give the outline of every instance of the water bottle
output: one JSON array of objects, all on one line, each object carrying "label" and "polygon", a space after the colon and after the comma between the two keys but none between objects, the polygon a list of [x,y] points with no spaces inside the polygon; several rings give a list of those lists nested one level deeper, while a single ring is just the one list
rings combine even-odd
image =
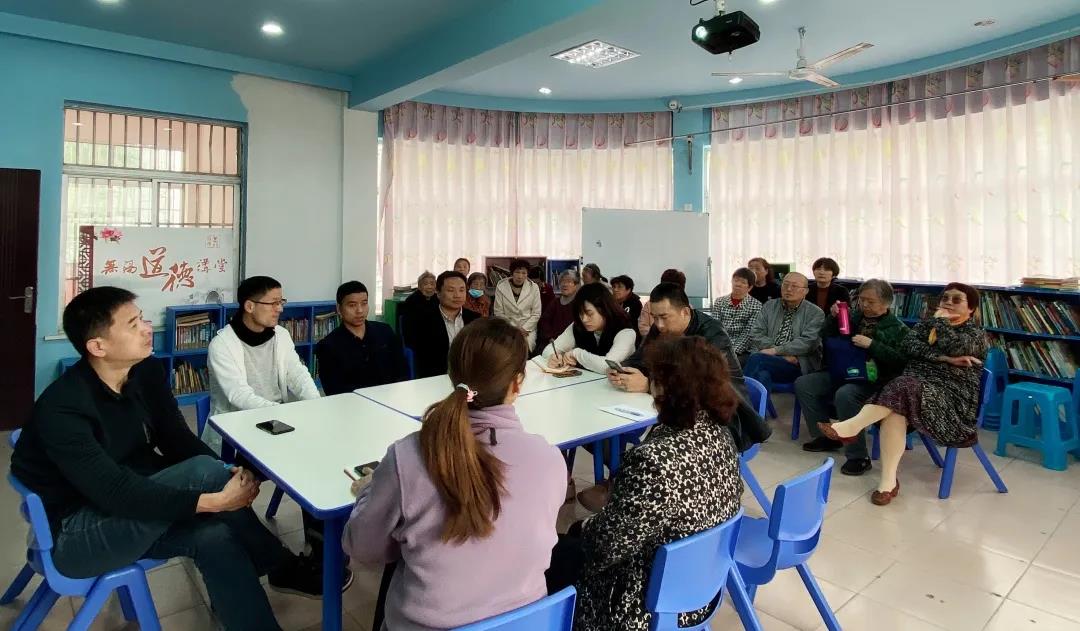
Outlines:
[{"label": "water bottle", "polygon": [[850,335],[851,331],[849,315],[849,308],[847,302],[843,301],[838,301],[837,303],[838,309],[838,320],[840,333],[844,335]]}]

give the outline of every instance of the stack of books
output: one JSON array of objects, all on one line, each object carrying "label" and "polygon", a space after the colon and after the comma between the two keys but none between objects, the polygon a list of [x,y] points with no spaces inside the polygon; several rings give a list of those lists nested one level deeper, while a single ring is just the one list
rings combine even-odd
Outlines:
[{"label": "stack of books", "polygon": [[173,371],[173,395],[180,395],[190,394],[207,391],[209,388],[209,381],[208,370],[205,365],[197,368],[186,362],[178,361],[175,365]]},{"label": "stack of books", "polygon": [[1034,373],[1041,373],[1061,379],[1072,379],[1079,365],[1068,344],[1064,341],[1046,340],[1033,341],[1007,340],[997,334],[989,333],[988,337],[991,345],[1004,350],[1011,368]]},{"label": "stack of books", "polygon": [[282,321],[278,324],[287,329],[295,343],[301,343],[309,341],[309,321],[305,318],[291,319]]},{"label": "stack of books", "polygon": [[208,312],[199,312],[176,317],[176,325],[174,345],[175,350],[196,350],[208,347],[215,331]]},{"label": "stack of books", "polygon": [[1021,278],[1021,285],[1027,287],[1057,290],[1077,291],[1080,290],[1080,277],[1059,278],[1038,275]]},{"label": "stack of books", "polygon": [[329,312],[315,315],[314,322],[314,336],[313,341],[318,342],[331,332],[338,327],[340,321],[337,312]]},{"label": "stack of books", "polygon": [[1037,300],[1031,296],[1007,295],[994,292],[983,292],[981,300],[981,310],[983,322],[986,327],[1009,329],[1047,335],[1080,336],[1080,313],[1076,306],[1071,306],[1063,302]]}]

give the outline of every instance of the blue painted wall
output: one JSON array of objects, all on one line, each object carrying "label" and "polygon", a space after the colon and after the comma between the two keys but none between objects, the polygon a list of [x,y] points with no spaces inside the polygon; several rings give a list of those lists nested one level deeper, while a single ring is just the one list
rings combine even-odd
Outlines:
[{"label": "blue painted wall", "polygon": [[706,109],[684,110],[674,114],[673,127],[673,134],[695,134],[692,145],[683,138],[673,140],[674,202],[674,209],[704,212],[704,147],[709,141],[709,133],[697,133],[709,129],[710,109]]},{"label": "blue painted wall", "polygon": [[241,122],[246,122],[247,112],[230,84],[234,73],[0,33],[0,141],[0,167],[32,169],[42,171],[39,230],[36,387],[38,394],[55,377],[58,359],[76,354],[67,340],[45,341],[41,338],[58,333],[59,276],[63,131],[63,105],[66,100]]}]

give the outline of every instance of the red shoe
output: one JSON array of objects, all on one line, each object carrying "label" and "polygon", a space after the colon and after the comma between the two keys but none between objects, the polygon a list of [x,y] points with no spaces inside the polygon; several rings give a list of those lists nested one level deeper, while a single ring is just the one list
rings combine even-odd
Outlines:
[{"label": "red shoe", "polygon": [[833,428],[831,423],[819,422],[817,424],[820,431],[827,437],[832,440],[837,441],[845,445],[853,443],[857,440],[857,436],[849,437],[840,437]]},{"label": "red shoe", "polygon": [[874,505],[883,506],[889,504],[893,498],[895,498],[898,494],[900,486],[898,480],[897,481],[895,487],[889,492],[874,491],[871,496],[871,501]]}]

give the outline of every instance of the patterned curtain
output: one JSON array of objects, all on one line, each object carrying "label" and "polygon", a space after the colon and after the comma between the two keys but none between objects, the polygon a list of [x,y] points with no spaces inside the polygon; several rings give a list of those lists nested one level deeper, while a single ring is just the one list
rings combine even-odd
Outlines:
[{"label": "patterned curtain", "polygon": [[380,264],[385,294],[393,285],[412,284],[425,269],[439,274],[461,255],[471,259],[476,270],[485,255],[544,255],[555,258],[574,258],[580,254],[580,211],[583,206],[670,210],[672,202],[672,170],[670,142],[653,142],[627,147],[625,143],[670,135],[672,117],[667,113],[575,115],[522,114],[405,102],[385,110],[380,209]]},{"label": "patterned curtain", "polygon": [[[837,258],[844,276],[1011,284],[1029,274],[1080,275],[1080,84],[1060,81],[1030,83],[965,94],[961,91],[1080,71],[1080,38],[1074,38],[970,66],[875,86],[801,98],[713,109],[712,141],[708,179],[714,258],[717,262],[716,287],[727,289],[730,271],[757,255],[806,271],[817,256]],[[913,103],[902,102],[929,96],[944,97]]]}]

